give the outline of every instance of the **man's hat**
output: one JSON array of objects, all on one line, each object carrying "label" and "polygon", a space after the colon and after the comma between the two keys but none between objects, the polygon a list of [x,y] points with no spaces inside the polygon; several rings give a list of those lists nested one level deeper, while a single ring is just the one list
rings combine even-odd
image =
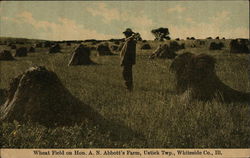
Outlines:
[{"label": "man's hat", "polygon": [[122,33],[127,34],[133,34],[135,33],[131,30],[133,29],[128,28]]}]

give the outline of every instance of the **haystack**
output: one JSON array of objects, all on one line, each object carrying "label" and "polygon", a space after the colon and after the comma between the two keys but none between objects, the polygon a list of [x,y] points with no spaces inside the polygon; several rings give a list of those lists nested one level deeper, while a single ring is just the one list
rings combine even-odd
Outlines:
[{"label": "haystack", "polygon": [[176,54],[174,50],[170,49],[170,47],[166,44],[162,45],[159,45],[158,47],[150,57],[150,59],[159,58],[174,59],[177,54]]},{"label": "haystack", "polygon": [[22,57],[27,56],[27,48],[25,47],[21,47],[17,49],[15,55],[15,57]]},{"label": "haystack", "polygon": [[71,43],[70,42],[66,42],[67,47],[68,46],[71,46]]},{"label": "haystack", "polygon": [[35,52],[35,48],[34,47],[30,47],[29,50],[29,52],[33,52],[31,53]]},{"label": "haystack", "polygon": [[108,43],[103,43],[99,45],[98,44],[97,50],[97,54],[98,56],[113,55],[113,54],[110,49]]},{"label": "haystack", "polygon": [[250,44],[248,40],[246,39],[239,39],[241,40],[236,39],[235,40],[231,40],[230,45],[230,53],[250,53],[249,48]]},{"label": "haystack", "polygon": [[196,48],[196,44],[193,43],[193,45],[192,43],[190,47],[192,48]]},{"label": "haystack", "polygon": [[95,64],[93,63],[95,62],[91,61],[90,56],[90,49],[87,47],[81,44],[82,45],[80,45],[75,49],[68,65],[70,66],[75,65],[86,65]]},{"label": "haystack", "polygon": [[16,120],[20,122],[24,122],[28,121],[37,122],[46,126],[65,125],[73,125],[77,123],[86,119],[90,120],[101,119],[100,115],[96,112],[89,106],[82,103],[73,96],[63,85],[55,73],[47,70],[45,67],[32,67],[24,73],[13,79],[10,85],[6,102],[0,108],[1,120],[11,121]]},{"label": "haystack", "polygon": [[197,40],[196,39],[195,44],[199,46],[203,46],[206,45],[206,41],[204,40]]},{"label": "haystack", "polygon": [[11,51],[4,50],[0,52],[0,60],[7,60],[5,61],[11,60],[15,60],[11,53],[9,52]]},{"label": "haystack", "polygon": [[16,49],[17,48],[16,45],[11,45],[11,47],[10,45],[11,49]]},{"label": "haystack", "polygon": [[63,85],[55,73],[47,70],[45,67],[32,67],[24,73],[13,79],[10,84],[10,87],[7,93],[7,99],[4,104],[0,108],[0,121],[9,121],[11,122],[15,120],[22,124],[22,123],[31,122],[38,123],[45,126],[50,128],[60,126],[73,126],[76,124],[81,124],[87,122],[86,126],[95,126],[98,131],[108,136],[109,135],[112,140],[116,140],[128,143],[136,138],[143,139],[142,135],[119,123],[114,122],[108,120],[102,116],[97,112],[90,106],[83,103],[72,95]]},{"label": "haystack", "polygon": [[60,53],[61,52],[61,48],[59,44],[57,44],[53,45],[51,48],[50,46],[49,53]]},{"label": "haystack", "polygon": [[43,45],[45,48],[51,47],[52,45],[52,43],[48,41],[45,41]]},{"label": "haystack", "polygon": [[168,36],[164,39],[168,40],[171,40],[171,37]]},{"label": "haystack", "polygon": [[123,43],[122,41],[118,47],[118,51],[121,51],[124,45],[124,41]]},{"label": "haystack", "polygon": [[89,49],[91,50],[95,50],[98,49],[94,46],[89,46]]},{"label": "haystack", "polygon": [[120,41],[114,41],[115,46],[116,45],[119,45],[120,43]]},{"label": "haystack", "polygon": [[209,50],[221,50],[224,46],[225,45],[221,42],[217,43],[214,42],[211,42],[209,48]]},{"label": "haystack", "polygon": [[195,99],[207,101],[211,100],[215,97],[221,101],[230,102],[236,101],[243,102],[250,102],[250,94],[246,93],[240,92],[231,88],[223,83],[216,74],[215,69],[215,59],[211,56],[205,54],[195,55],[191,53],[187,52],[176,57],[170,66],[170,70],[175,73],[176,83],[176,90],[178,94],[182,94],[188,90],[191,99]]},{"label": "haystack", "polygon": [[172,41],[171,43],[170,41],[169,48],[174,51],[178,51],[182,49],[185,49],[185,44],[184,43],[180,44],[178,42],[174,41]]},{"label": "haystack", "polygon": [[41,48],[42,47],[42,43],[36,43],[35,46],[37,48]]},{"label": "haystack", "polygon": [[142,45],[141,48],[142,49],[151,49],[151,46],[147,43],[146,43]]},{"label": "haystack", "polygon": [[119,47],[117,45],[113,45],[111,46],[110,47],[112,51],[117,51]]},{"label": "haystack", "polygon": [[5,89],[1,89],[0,87],[0,106],[5,102],[6,98],[7,91]]}]

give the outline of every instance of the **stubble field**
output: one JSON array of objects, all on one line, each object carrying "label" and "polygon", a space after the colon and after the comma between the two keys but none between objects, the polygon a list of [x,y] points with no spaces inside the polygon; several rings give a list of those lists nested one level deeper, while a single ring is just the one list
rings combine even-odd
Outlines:
[{"label": "stubble field", "polygon": [[[138,147],[165,148],[248,148],[250,140],[250,116],[249,118],[250,107],[245,103],[220,103],[216,98],[210,102],[194,101],[190,101],[186,95],[177,96],[174,88],[175,80],[174,74],[168,71],[172,60],[164,59],[157,59],[151,60],[147,57],[155,50],[159,43],[154,41],[148,41],[153,48],[149,50],[140,50],[141,42],[137,43],[137,57],[136,64],[133,68],[134,84],[134,92],[128,92],[125,88],[121,73],[122,69],[119,64],[119,55],[109,56],[96,56],[96,52],[92,51],[91,59],[98,64],[87,66],[68,66],[72,51],[76,45],[67,46],[61,43],[63,53],[52,54],[48,54],[48,48],[38,48],[36,53],[29,53],[27,57],[18,57],[16,61],[0,61],[0,74],[1,78],[0,89],[8,89],[11,78],[20,74],[30,67],[36,65],[42,65],[56,73],[66,88],[76,97],[86,104],[90,105],[103,116],[111,121],[126,126],[134,131],[140,133],[141,137],[135,137],[130,140],[114,139],[107,133],[100,131],[96,126],[85,123],[68,127],[49,128],[29,122],[25,124],[21,124],[15,121],[10,123],[5,122],[1,122],[0,130],[1,134],[0,141],[3,148],[52,148],[114,147],[127,147],[131,148]],[[223,82],[234,89],[244,92],[250,92],[248,55],[240,54],[229,54],[229,49],[228,45],[229,41],[225,41],[226,46],[223,50],[209,51],[206,46],[195,48],[188,47],[188,41],[183,41],[186,45],[186,49],[179,51],[178,54],[188,51],[196,54],[205,53],[211,55],[216,58],[216,73]],[[4,97],[0,97],[0,104],[4,103]],[[7,48],[7,46],[1,46],[1,49]]]}]

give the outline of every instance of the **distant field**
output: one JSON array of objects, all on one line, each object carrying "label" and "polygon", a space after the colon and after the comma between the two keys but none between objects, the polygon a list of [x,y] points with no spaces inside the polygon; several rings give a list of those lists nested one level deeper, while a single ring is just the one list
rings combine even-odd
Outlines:
[{"label": "distant field", "polygon": [[[0,89],[8,89],[11,79],[25,71],[28,68],[35,65],[42,65],[56,73],[66,88],[75,96],[98,111],[101,115],[114,122],[121,123],[138,132],[145,136],[145,140],[140,140],[137,138],[130,142],[126,142],[113,140],[111,136],[100,133],[96,127],[86,125],[67,127],[61,127],[49,129],[40,125],[29,123],[25,125],[21,125],[17,122],[11,123],[1,122],[1,134],[0,141],[3,147],[29,148],[30,147],[38,148],[43,147],[65,147],[69,148],[92,147],[132,147],[169,148],[250,148],[250,119],[249,115],[250,109],[249,105],[241,103],[235,103],[227,104],[219,102],[215,99],[210,102],[201,102],[199,101],[187,102],[185,96],[180,96],[176,95],[174,88],[175,79],[173,74],[168,70],[172,60],[157,59],[151,60],[148,58],[160,42],[151,41],[147,42],[152,46],[152,50],[140,50],[141,42],[137,44],[137,62],[133,69],[135,91],[129,94],[124,87],[119,62],[119,55],[113,56],[96,56],[96,52],[92,51],[91,59],[99,65],[83,66],[67,66],[74,48],[78,44],[73,44],[69,46],[62,44],[62,53],[54,54],[48,54],[48,48],[40,48],[34,53],[29,53],[27,57],[18,57],[16,61],[0,61],[0,74],[1,78]],[[224,42],[226,47],[221,50],[213,51],[208,51],[209,41],[205,46],[201,47],[191,48],[189,43],[193,41],[180,40],[180,43],[184,42],[187,48],[178,52],[178,54],[187,51],[197,54],[202,53],[210,54],[217,59],[216,68],[216,72],[219,77],[224,83],[237,90],[244,92],[250,92],[250,84],[248,72],[249,60],[248,55],[242,54],[229,54],[229,40],[221,41]],[[9,49],[6,45],[0,45],[0,50]],[[23,44],[27,46],[31,46],[31,44]]]}]

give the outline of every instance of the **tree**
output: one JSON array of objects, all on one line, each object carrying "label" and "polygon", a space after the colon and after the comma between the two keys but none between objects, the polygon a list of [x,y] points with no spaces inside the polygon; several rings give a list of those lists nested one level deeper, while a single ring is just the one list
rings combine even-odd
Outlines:
[{"label": "tree", "polygon": [[163,27],[160,28],[151,30],[151,33],[155,36],[155,40],[162,41],[164,41],[164,38],[166,40],[170,38],[168,35],[169,35],[169,31],[168,28],[161,28]]}]

